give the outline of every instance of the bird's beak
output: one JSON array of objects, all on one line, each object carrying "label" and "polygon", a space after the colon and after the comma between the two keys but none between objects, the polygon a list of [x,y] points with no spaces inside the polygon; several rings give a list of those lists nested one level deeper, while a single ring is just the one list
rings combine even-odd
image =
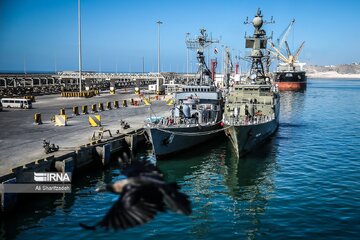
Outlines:
[{"label": "bird's beak", "polygon": [[104,185],[103,185],[95,189],[96,192],[106,192],[108,191],[113,192],[113,188],[112,184],[106,184]]}]

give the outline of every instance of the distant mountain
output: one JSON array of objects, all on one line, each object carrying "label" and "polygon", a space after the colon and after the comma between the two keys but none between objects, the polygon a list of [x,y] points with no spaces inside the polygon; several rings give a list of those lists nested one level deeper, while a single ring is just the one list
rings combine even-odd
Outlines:
[{"label": "distant mountain", "polygon": [[353,64],[331,65],[326,66],[312,65],[305,65],[304,68],[309,78],[360,78],[360,64],[358,63],[353,63]]}]

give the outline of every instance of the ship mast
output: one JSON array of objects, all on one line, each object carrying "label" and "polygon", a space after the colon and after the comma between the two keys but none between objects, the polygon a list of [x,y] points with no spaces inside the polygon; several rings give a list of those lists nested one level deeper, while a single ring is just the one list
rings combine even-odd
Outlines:
[{"label": "ship mast", "polygon": [[212,43],[216,43],[220,42],[218,40],[214,40],[211,38],[209,39],[205,29],[200,29],[200,35],[195,39],[186,39],[186,44],[187,48],[196,51],[197,55],[198,65],[198,69],[197,74],[199,74],[199,78],[196,80],[195,84],[198,85],[208,85],[213,84],[214,79],[211,79],[211,72],[206,64],[204,52],[206,48],[208,48]]},{"label": "ship mast", "polygon": [[[266,75],[267,71],[264,67],[264,61],[266,62],[269,57],[268,54],[264,54],[263,50],[266,49],[268,37],[266,36],[266,32],[261,28],[265,24],[274,23],[273,19],[269,22],[263,20],[263,17],[260,9],[258,9],[257,13],[253,19],[251,23],[255,29],[253,35],[254,36],[245,36],[246,40],[245,47],[253,49],[250,56],[247,57],[251,59],[251,67],[249,75],[250,79],[258,84],[265,83],[267,79]],[[250,24],[247,18],[244,24]]]}]

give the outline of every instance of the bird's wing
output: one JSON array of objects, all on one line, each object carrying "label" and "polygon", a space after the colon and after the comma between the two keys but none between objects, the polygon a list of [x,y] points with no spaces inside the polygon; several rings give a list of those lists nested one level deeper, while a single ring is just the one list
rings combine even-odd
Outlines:
[{"label": "bird's wing", "polygon": [[124,169],[122,173],[126,176],[130,178],[130,177],[145,176],[155,178],[161,180],[163,180],[163,175],[161,171],[153,164],[150,162],[146,160],[141,160],[143,161],[136,161],[132,162],[129,166]]},{"label": "bird's wing", "polygon": [[189,196],[185,194],[178,191],[180,188],[176,183],[168,183],[170,184],[166,184],[161,188],[159,188],[163,195],[163,199],[166,206],[173,211],[177,213],[185,214],[186,215],[190,215],[192,211],[191,203],[189,199]]},{"label": "bird's wing", "polygon": [[126,207],[123,201],[120,199],[112,206],[104,217],[97,225],[105,228],[106,229],[112,228],[113,229],[125,229],[146,223],[155,217],[157,211],[156,206],[154,206],[145,202],[141,202],[135,205],[130,207]]},{"label": "bird's wing", "polygon": [[79,224],[84,228],[90,230],[94,230],[98,227],[102,227],[106,229],[125,229],[146,223],[155,217],[158,211],[165,211],[164,204],[162,198],[162,194],[157,187],[153,186],[148,186],[140,185],[140,186],[128,184],[125,187],[121,196],[109,210],[100,222],[93,226],[88,226],[84,224]]}]

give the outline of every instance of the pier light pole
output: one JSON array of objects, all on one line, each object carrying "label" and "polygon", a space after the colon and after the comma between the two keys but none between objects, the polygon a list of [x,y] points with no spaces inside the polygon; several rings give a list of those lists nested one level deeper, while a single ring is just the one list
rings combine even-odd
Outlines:
[{"label": "pier light pole", "polygon": [[82,55],[81,46],[81,15],[80,1],[82,0],[78,0],[78,39],[79,57],[79,90],[81,93],[82,89],[82,74],[81,76],[82,68],[82,60],[81,53]]},{"label": "pier light pole", "polygon": [[[187,82],[189,79],[189,49],[187,46]],[[188,40],[190,33],[188,33],[190,32],[186,33],[186,40]]]},{"label": "pier light pole", "polygon": [[158,92],[160,92],[160,78],[159,80],[160,76],[160,25],[164,22],[159,21],[155,22],[158,24],[158,74],[156,87]]},{"label": "pier light pole", "polygon": [[144,60],[145,62],[144,57],[143,55],[142,60],[142,70],[143,74],[145,70],[144,71],[145,67],[145,63]]}]

